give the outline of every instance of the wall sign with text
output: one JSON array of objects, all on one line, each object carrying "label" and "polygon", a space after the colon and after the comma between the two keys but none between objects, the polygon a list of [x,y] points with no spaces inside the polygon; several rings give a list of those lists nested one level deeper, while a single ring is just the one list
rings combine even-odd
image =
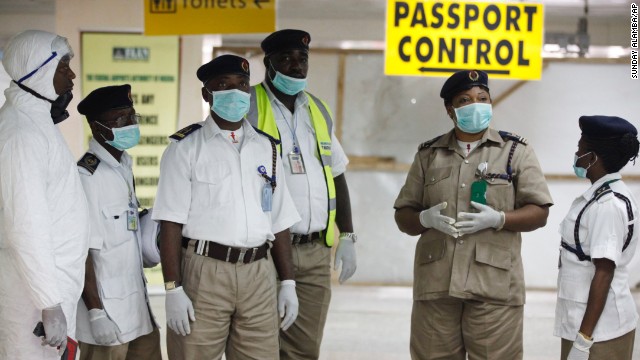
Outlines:
[{"label": "wall sign with text", "polygon": [[144,0],[145,14],[144,18],[146,35],[172,35],[195,34],[265,33],[275,31],[276,0]]},{"label": "wall sign with text", "polygon": [[505,3],[411,0],[387,0],[385,67],[385,75],[440,76],[448,76],[453,72],[466,69],[476,69],[486,71],[493,78],[502,78],[536,80],[541,78],[544,13],[542,4],[526,3]]}]

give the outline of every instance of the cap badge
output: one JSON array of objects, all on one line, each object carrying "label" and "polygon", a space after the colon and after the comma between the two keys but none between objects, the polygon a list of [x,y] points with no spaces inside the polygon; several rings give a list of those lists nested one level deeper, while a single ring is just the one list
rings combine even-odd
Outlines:
[{"label": "cap badge", "polygon": [[246,72],[249,73],[249,64],[247,60],[243,60],[241,64],[242,69]]},{"label": "cap badge", "polygon": [[469,75],[469,79],[475,82],[476,81],[479,79],[479,74],[474,70],[475,71],[470,71],[468,75]]},{"label": "cap badge", "polygon": [[305,35],[304,37],[303,35],[301,42],[302,40],[302,43],[306,46],[308,46],[309,42],[309,37]]}]

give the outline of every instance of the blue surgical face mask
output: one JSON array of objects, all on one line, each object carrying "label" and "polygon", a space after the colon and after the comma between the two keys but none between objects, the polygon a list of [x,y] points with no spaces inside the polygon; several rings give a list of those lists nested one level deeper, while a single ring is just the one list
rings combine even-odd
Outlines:
[{"label": "blue surgical face mask", "polygon": [[118,128],[114,128],[110,129],[101,123],[99,122],[97,123],[108,129],[112,132],[113,136],[113,140],[105,140],[106,143],[121,151],[128,149],[133,147],[139,143],[140,135],[139,125],[135,124]]},{"label": "blue surgical face mask", "polygon": [[208,92],[212,95],[212,101],[211,110],[217,115],[223,119],[230,122],[240,122],[248,112],[250,107],[250,94],[237,89],[232,89],[230,90]]},{"label": "blue surgical face mask", "polygon": [[290,95],[295,95],[302,91],[306,88],[307,82],[306,78],[302,79],[291,77],[283,74],[279,72],[270,64],[276,73],[275,77],[271,80],[273,85],[280,91],[285,94]]},{"label": "blue surgical face mask", "polygon": [[491,104],[481,103],[474,103],[458,108],[454,108],[456,116],[458,128],[464,132],[470,134],[475,134],[484,130],[488,127],[492,117],[492,108]]},{"label": "blue surgical face mask", "polygon": [[597,161],[597,154],[596,156],[596,160],[594,160],[594,162],[589,164],[587,168],[579,167],[576,164],[579,159],[591,153],[592,152],[588,152],[588,153],[578,156],[574,154],[574,159],[573,166],[574,172],[578,178],[586,178],[588,169]]}]

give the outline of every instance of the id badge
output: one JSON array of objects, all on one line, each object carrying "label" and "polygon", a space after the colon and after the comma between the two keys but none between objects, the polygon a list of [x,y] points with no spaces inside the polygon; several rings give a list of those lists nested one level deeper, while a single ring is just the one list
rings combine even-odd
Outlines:
[{"label": "id badge", "polygon": [[486,205],[486,200],[487,182],[484,180],[474,181],[471,185],[471,196],[470,201]]},{"label": "id badge", "polygon": [[136,231],[138,228],[138,220],[137,211],[133,209],[129,209],[127,212],[127,230],[132,231]]},{"label": "id badge", "polygon": [[270,212],[272,209],[272,193],[273,195],[272,187],[270,182],[266,182],[263,187],[262,192],[262,208],[263,212]]},{"label": "id badge", "polygon": [[288,156],[291,170],[292,174],[304,174],[306,173],[303,161],[302,155],[299,153],[289,153]]}]

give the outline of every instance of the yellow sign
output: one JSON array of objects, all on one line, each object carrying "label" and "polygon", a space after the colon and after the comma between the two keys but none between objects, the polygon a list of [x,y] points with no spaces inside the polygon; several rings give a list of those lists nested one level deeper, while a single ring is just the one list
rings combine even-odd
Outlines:
[{"label": "yellow sign", "polygon": [[[113,85],[130,84],[135,111],[141,115],[140,127],[141,137],[138,145],[126,151],[133,157],[133,170],[136,181],[136,192],[142,207],[150,207],[153,203],[159,176],[159,165],[162,154],[169,142],[167,137],[176,131],[178,106],[179,41],[177,36],[168,36],[150,37],[134,34],[92,33],[82,33],[82,88],[83,98],[97,88]],[[91,130],[85,125],[86,142],[91,138]]]},{"label": "yellow sign", "polygon": [[152,35],[214,34],[248,33],[266,33],[275,31],[275,0],[144,0],[145,12],[145,35]]},{"label": "yellow sign", "polygon": [[543,5],[522,3],[496,3],[418,0],[387,0],[385,67],[385,75],[442,76],[448,76],[455,71],[473,69],[486,71],[493,78],[525,79],[529,80],[540,79],[542,67],[543,25]]}]

